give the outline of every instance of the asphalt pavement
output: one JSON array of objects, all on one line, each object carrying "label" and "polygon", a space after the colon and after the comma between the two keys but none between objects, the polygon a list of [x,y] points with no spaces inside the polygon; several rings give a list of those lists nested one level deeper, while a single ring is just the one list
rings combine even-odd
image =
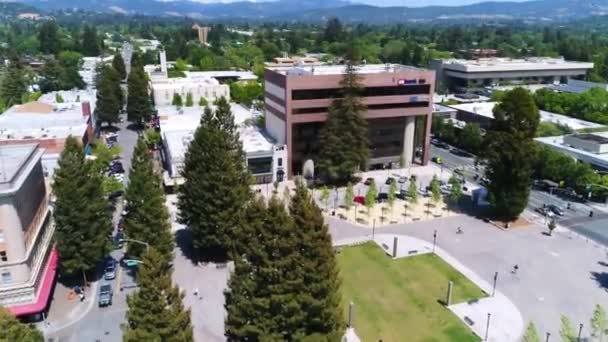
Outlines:
[{"label": "asphalt pavement", "polygon": [[[127,295],[135,291],[133,274],[125,268],[118,266],[116,279],[110,280],[99,279],[102,284],[107,282],[111,284],[114,292],[113,301],[111,306],[101,308],[97,306],[98,293],[87,299],[95,302],[90,311],[79,320],[57,331],[50,333],[45,337],[55,342],[72,342],[89,341],[110,342],[122,340],[122,331],[121,327],[126,321],[127,304],[126,299]],[[125,170],[124,185],[128,184],[132,156],[138,137],[137,132],[126,128],[129,123],[125,121],[117,125],[119,129],[118,134],[119,144],[121,148],[121,160]],[[114,230],[121,215],[123,197],[119,197],[113,218]],[[112,251],[111,256],[117,261],[121,259],[124,254],[122,248]],[[124,286],[123,292],[119,289]]]},{"label": "asphalt pavement", "polygon": [[[608,215],[607,210],[604,204],[592,203],[582,203],[570,202],[570,209],[566,209],[569,202],[560,197],[544,191],[532,189],[531,191],[527,208],[530,212],[535,213],[537,208],[552,204],[558,206],[564,210],[564,215],[555,217],[556,222],[560,225],[597,242],[608,247]],[[447,169],[452,170],[458,169],[463,170],[466,178],[470,181],[475,182],[480,179],[484,176],[482,167],[475,168],[475,159],[471,157],[466,157],[455,154],[453,146],[449,149],[441,148],[431,145],[431,157],[441,157],[441,165]],[[540,217],[540,214],[536,214],[543,223],[548,223],[546,219]],[[590,211],[593,211],[593,217],[589,217]],[[476,181],[474,175],[479,175]]]}]

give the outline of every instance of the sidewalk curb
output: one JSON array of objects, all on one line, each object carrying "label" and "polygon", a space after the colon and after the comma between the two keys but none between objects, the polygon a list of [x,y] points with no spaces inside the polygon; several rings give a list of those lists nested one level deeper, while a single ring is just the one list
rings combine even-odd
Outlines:
[{"label": "sidewalk curb", "polygon": [[55,334],[77,323],[83,319],[92,309],[95,302],[96,295],[98,287],[100,282],[96,281],[90,288],[91,292],[90,299],[87,304],[86,309],[75,318],[59,327],[54,327],[51,329],[47,329],[43,332],[46,338],[50,335]]}]

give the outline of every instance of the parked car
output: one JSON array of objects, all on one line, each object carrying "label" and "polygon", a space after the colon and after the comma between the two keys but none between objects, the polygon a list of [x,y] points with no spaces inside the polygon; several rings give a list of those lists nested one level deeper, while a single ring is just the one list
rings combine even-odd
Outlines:
[{"label": "parked car", "polygon": [[370,178],[372,177],[368,178],[364,181],[364,185],[370,186],[368,185],[370,185],[374,182],[375,182],[374,178]]},{"label": "parked car", "polygon": [[536,212],[540,213],[541,215],[549,217],[553,217],[554,215],[554,213],[552,211],[545,207],[540,207],[536,209]]},{"label": "parked car", "polygon": [[398,183],[402,184],[407,182],[407,177],[405,176],[401,176],[400,178],[399,176]]},{"label": "parked car", "polygon": [[383,193],[379,193],[376,200],[377,200],[378,203],[382,203],[387,201],[388,199],[388,193],[382,192]]},{"label": "parked car", "polygon": [[440,157],[434,156],[436,157],[432,157],[431,161],[437,164],[441,164],[442,163],[442,159]]},{"label": "parked car", "polygon": [[112,305],[112,301],[113,293],[112,287],[109,283],[105,283],[100,286],[98,303],[99,307],[111,306]]},{"label": "parked car", "polygon": [[386,181],[385,182],[386,185],[390,185],[394,183],[395,183],[395,178],[391,177],[388,177]]},{"label": "parked car", "polygon": [[109,280],[115,279],[116,277],[116,261],[112,258],[110,258],[106,260],[106,261],[104,269],[104,279]]},{"label": "parked car", "polygon": [[560,216],[564,216],[564,213],[563,209],[556,205],[552,204],[546,206],[547,209],[556,215]]},{"label": "parked car", "polygon": [[363,205],[365,204],[365,197],[363,196],[355,196],[353,199],[354,202]]}]

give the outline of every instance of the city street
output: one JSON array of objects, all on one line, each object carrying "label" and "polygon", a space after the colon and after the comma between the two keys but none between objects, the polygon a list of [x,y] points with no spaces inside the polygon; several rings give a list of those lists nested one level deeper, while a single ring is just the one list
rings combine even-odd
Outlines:
[{"label": "city street", "polygon": [[[122,339],[121,324],[124,324],[127,308],[126,299],[127,295],[135,290],[133,286],[135,282],[130,271],[122,267],[118,267],[116,279],[107,281],[102,279],[98,281],[100,285],[106,282],[111,284],[114,292],[113,301],[111,306],[101,308],[97,306],[98,294],[97,290],[92,296],[87,297],[85,301],[93,301],[89,311],[83,316],[72,322],[58,326],[53,323],[54,317],[49,316],[50,325],[45,332],[46,339],[52,338],[54,342],[107,341],[118,341]],[[121,160],[125,170],[124,185],[128,185],[128,174],[130,170],[132,154],[138,138],[137,132],[126,128],[129,122],[125,121],[116,125],[119,129],[118,134],[118,142],[121,148]],[[113,219],[114,228],[115,230],[123,208],[122,204],[123,198],[119,197]],[[118,261],[123,257],[123,250],[114,250],[111,254],[114,259]],[[120,287],[125,287],[124,291],[120,291]],[[57,317],[57,321],[61,321],[61,317]]]},{"label": "city street", "polygon": [[[534,211],[545,204],[553,204],[558,206],[564,210],[564,216],[560,217],[556,217],[557,224],[572,230],[577,233],[602,244],[608,247],[608,214],[606,206],[600,203],[580,203],[570,202],[571,209],[567,209],[567,201],[557,196],[544,191],[532,189],[531,191],[527,209],[538,218],[538,223],[547,221]],[[473,158],[464,157],[456,155],[450,151],[431,145],[431,157],[441,157],[441,163],[446,169],[453,170],[457,168],[463,169],[467,180],[474,181],[473,176],[478,173],[480,180],[484,175],[476,171]],[[590,219],[589,214],[593,210],[595,215]]]}]

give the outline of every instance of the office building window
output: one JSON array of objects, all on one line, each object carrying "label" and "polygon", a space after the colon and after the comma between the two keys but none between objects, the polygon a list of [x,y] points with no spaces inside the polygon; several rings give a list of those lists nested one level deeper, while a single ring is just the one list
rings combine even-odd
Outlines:
[{"label": "office building window", "polygon": [[8,271],[2,271],[0,275],[0,281],[5,284],[12,282],[12,277],[10,272]]},{"label": "office building window", "polygon": [[278,158],[278,166],[281,167],[282,167],[282,163],[283,159],[282,158]]},{"label": "office building window", "polygon": [[0,251],[0,262],[7,262],[8,260],[7,256],[6,251]]}]

